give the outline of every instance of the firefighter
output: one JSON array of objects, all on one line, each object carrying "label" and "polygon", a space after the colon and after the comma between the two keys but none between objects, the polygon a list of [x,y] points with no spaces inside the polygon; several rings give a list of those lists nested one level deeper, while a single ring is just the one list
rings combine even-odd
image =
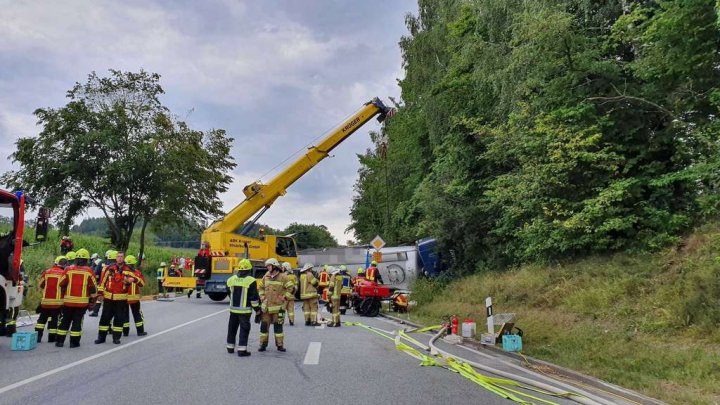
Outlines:
[{"label": "firefighter", "polygon": [[325,301],[325,294],[324,292],[327,287],[329,282],[329,278],[328,267],[327,265],[323,265],[322,269],[318,276],[318,292],[321,297],[323,297],[322,301]]},{"label": "firefighter", "polygon": [[107,334],[110,330],[110,323],[112,319],[112,335],[114,344],[120,344],[125,321],[124,316],[126,312],[128,285],[134,281],[135,276],[131,268],[124,263],[124,253],[113,251],[109,259],[116,261],[106,268],[101,283],[103,290],[104,302],[100,319],[98,337],[95,341],[96,344],[101,344],[105,342]]},{"label": "firefighter", "polygon": [[260,330],[260,346],[259,351],[264,352],[267,347],[269,339],[269,327],[272,322],[275,337],[275,341],[278,351],[285,352],[284,344],[283,323],[281,312],[287,301],[293,298],[292,291],[294,284],[282,271],[280,263],[275,258],[271,258],[265,261],[267,272],[262,280],[262,284],[258,287],[261,301],[262,320]]},{"label": "firefighter", "polygon": [[40,343],[47,323],[48,331],[48,342],[51,343],[56,341],[58,322],[63,303],[62,290],[60,282],[64,274],[64,270],[67,260],[64,256],[57,256],[52,267],[42,272],[38,280],[38,286],[42,291],[42,296],[40,305],[39,316],[36,323],[35,329],[37,333],[37,342]]},{"label": "firefighter", "polygon": [[383,284],[383,280],[381,275],[377,267],[377,262],[372,260],[370,268],[369,266],[366,273],[366,279],[371,282],[374,282],[379,284]]},{"label": "firefighter", "polygon": [[294,298],[298,288],[298,281],[295,275],[289,262],[283,262],[282,267],[285,271],[287,278],[293,282],[292,295],[294,296],[288,300],[284,309],[288,318],[290,326],[294,326],[295,316],[295,302]]},{"label": "firefighter", "polygon": [[86,249],[79,249],[76,256],[76,264],[71,266],[66,267],[62,278],[59,285],[64,289],[64,295],[62,311],[55,344],[58,347],[63,347],[65,338],[69,330],[70,336],[70,348],[75,348],[80,346],[80,340],[82,332],[82,324],[85,313],[91,301],[96,297],[97,287],[93,271],[88,265],[90,254]]},{"label": "firefighter", "polygon": [[306,326],[317,326],[318,299],[317,288],[318,281],[314,276],[312,270],[314,266],[312,263],[308,263],[303,266],[301,271],[299,283],[300,293],[300,298],[303,302],[303,310]]},{"label": "firefighter", "polygon": [[237,340],[237,348],[238,356],[243,357],[252,355],[247,349],[248,338],[251,326],[250,319],[253,309],[257,317],[261,317],[260,300],[256,279],[250,274],[253,266],[249,259],[242,259],[236,269],[237,273],[229,278],[226,283],[230,299],[228,330],[226,348],[228,353],[232,354],[236,346],[236,337],[239,329],[239,340]]},{"label": "firefighter", "polygon": [[327,327],[341,327],[340,313],[341,311],[347,309],[347,302],[349,297],[352,292],[352,283],[351,278],[347,272],[347,268],[345,265],[341,265],[332,275],[328,288],[331,301],[332,311],[332,322],[328,323]]},{"label": "firefighter", "polygon": [[396,295],[393,300],[393,310],[399,313],[407,313],[408,306],[408,302],[407,295],[403,293],[401,293]]},{"label": "firefighter", "polygon": [[67,259],[67,266],[71,266],[75,265],[76,255],[77,253],[74,251],[70,251],[65,254],[65,255]]},{"label": "firefighter", "polygon": [[363,267],[359,267],[357,270],[357,276],[353,278],[353,286],[357,287],[358,286],[362,284],[366,279],[365,278],[365,271]]},{"label": "firefighter", "polygon": [[100,276],[97,280],[98,288],[98,293],[96,301],[92,308],[92,312],[88,315],[91,317],[97,317],[104,299],[104,288],[102,284],[107,267],[115,263],[115,258],[118,252],[114,250],[107,250],[105,253],[105,261],[99,264],[99,269],[96,268],[95,273]]},{"label": "firefighter", "polygon": [[165,290],[163,284],[165,276],[166,278],[167,272],[167,263],[165,262],[161,262],[159,267],[156,271],[156,278],[158,286],[158,293],[164,295]]},{"label": "firefighter", "polygon": [[127,300],[128,306],[126,307],[125,322],[123,326],[123,335],[128,337],[130,329],[129,315],[132,311],[133,318],[138,336],[144,336],[148,334],[144,330],[144,317],[140,307],[140,294],[141,288],[145,283],[144,277],[141,271],[135,267],[137,264],[137,260],[135,256],[129,255],[125,259],[125,263],[131,268],[134,275],[134,281],[129,284]]}]

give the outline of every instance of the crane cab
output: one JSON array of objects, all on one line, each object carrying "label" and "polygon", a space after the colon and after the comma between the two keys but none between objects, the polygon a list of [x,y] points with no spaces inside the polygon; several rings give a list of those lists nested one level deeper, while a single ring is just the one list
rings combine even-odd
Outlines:
[{"label": "crane cab", "polygon": [[[198,277],[198,282],[204,285],[204,291],[212,300],[221,301],[227,297],[226,284],[227,279],[232,276],[233,270],[237,265],[240,259],[247,258],[254,262],[263,263],[266,259],[274,257],[280,262],[289,262],[293,268],[298,267],[297,248],[295,240],[288,236],[266,235],[262,240],[232,233],[219,233],[207,235],[204,239],[209,245],[209,255],[203,257],[199,256],[195,258],[195,268],[204,270]],[[257,267],[254,273],[256,278],[261,278],[264,274],[264,270]],[[229,248],[224,251],[214,250],[212,246],[226,246]],[[224,241],[214,236],[225,236]]]}]

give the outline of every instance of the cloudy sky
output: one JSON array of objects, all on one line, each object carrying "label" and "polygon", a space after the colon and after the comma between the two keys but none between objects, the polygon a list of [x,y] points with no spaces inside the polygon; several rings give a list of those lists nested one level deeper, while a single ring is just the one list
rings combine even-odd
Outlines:
[{"label": "cloudy sky", "polygon": [[[0,173],[17,168],[7,157],[13,152],[15,139],[38,134],[32,111],[40,107],[58,107],[66,104],[65,93],[77,81],[84,81],[90,71],[106,72],[108,68],[135,71],[142,69],[161,74],[166,94],[162,102],[197,129],[225,128],[235,140],[233,151],[237,163],[232,190],[222,197],[227,211],[242,200],[242,187],[264,175],[271,168],[338,123],[374,96],[400,96],[397,79],[403,77],[398,41],[405,33],[404,16],[416,10],[415,0],[371,1],[269,0],[257,1],[223,0],[201,1],[148,0],[136,1],[32,1],[0,0]],[[353,236],[343,233],[349,221],[353,185],[359,164],[355,155],[369,148],[368,131],[379,129],[373,120],[334,151],[334,157],[327,159],[300,180],[265,215],[262,221],[280,229],[292,222],[325,224],[341,243]],[[272,172],[261,179],[270,180]]]}]

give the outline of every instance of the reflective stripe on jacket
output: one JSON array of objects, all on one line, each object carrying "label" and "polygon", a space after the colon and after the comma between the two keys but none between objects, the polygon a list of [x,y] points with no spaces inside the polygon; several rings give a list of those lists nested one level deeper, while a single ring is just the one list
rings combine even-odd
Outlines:
[{"label": "reflective stripe on jacket", "polygon": [[141,287],[145,285],[144,275],[138,269],[134,269],[134,277],[136,281],[131,283],[128,288],[128,292],[127,297],[128,303],[135,303],[140,301],[141,295]]},{"label": "reflective stripe on jacket", "polygon": [[128,285],[125,282],[125,277],[130,277],[134,278],[135,276],[130,266],[113,264],[109,266],[105,269],[105,273],[101,282],[104,298],[111,300],[127,300]]},{"label": "reflective stripe on jacket", "polygon": [[66,268],[63,276],[60,282],[60,286],[64,288],[64,300],[63,305],[69,307],[87,307],[91,296],[95,294],[97,287],[93,271],[89,266],[78,266],[74,265]]},{"label": "reflective stripe on jacket", "polygon": [[352,284],[350,276],[346,274],[339,273],[332,276],[330,280],[330,284],[329,288],[331,293],[331,298],[335,299],[339,298],[343,295],[350,295],[352,292]]},{"label": "reflective stripe on jacket", "polygon": [[324,270],[320,272],[319,277],[319,286],[320,288],[327,287],[329,282],[329,274],[325,271]]},{"label": "reflective stripe on jacket", "polygon": [[58,266],[53,266],[42,273],[39,278],[38,285],[42,290],[41,307],[49,309],[58,308],[62,306],[63,302],[63,298],[62,289],[60,285],[60,282],[64,274],[64,269]]},{"label": "reflective stripe on jacket", "polygon": [[230,295],[230,305],[229,310],[231,313],[246,314],[250,314],[253,309],[257,309],[260,305],[259,300],[260,298],[258,293],[256,279],[251,276],[240,277],[237,275],[233,275],[226,282]]},{"label": "reflective stripe on jacket", "polygon": [[317,290],[318,281],[311,272],[307,271],[301,274],[299,283],[300,287],[300,299],[310,299],[318,297]]},{"label": "reflective stripe on jacket", "polygon": [[262,283],[259,287],[259,292],[260,298],[264,301],[262,305],[262,311],[269,313],[279,313],[286,301],[294,298],[292,291],[294,284],[291,280],[289,280],[286,274],[279,272],[272,278],[269,271],[262,279]]}]

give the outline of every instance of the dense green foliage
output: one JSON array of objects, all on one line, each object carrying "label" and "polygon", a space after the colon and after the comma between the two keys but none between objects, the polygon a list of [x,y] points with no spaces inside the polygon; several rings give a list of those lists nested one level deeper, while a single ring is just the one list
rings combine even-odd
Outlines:
[{"label": "dense green foliage", "polygon": [[256,238],[260,237],[260,229],[263,229],[265,235],[288,235],[292,234],[299,250],[314,248],[337,247],[338,243],[336,240],[324,225],[292,223],[283,230],[273,228],[267,225],[255,223],[247,235]]},{"label": "dense green foliage", "polygon": [[22,169],[4,174],[0,180],[12,188],[25,190],[42,204],[54,211],[65,234],[76,216],[91,207],[100,208],[105,218],[113,245],[123,250],[127,248],[136,225],[141,220],[141,252],[148,223],[172,223],[195,221],[220,214],[221,204],[218,195],[226,189],[232,178],[226,172],[235,166],[229,154],[231,139],[221,130],[199,131],[190,129],[186,123],[177,120],[159,99],[164,92],[159,83],[160,75],[142,71],[138,73],[110,70],[109,77],[102,77],[92,72],[85,83],[77,83],[67,94],[69,102],[61,108],[41,108],[34,111],[42,130],[37,136],[18,139],[12,158]]},{"label": "dense green foliage", "polygon": [[435,235],[444,247],[455,249],[456,270],[464,271],[580,256],[590,253],[632,249],[655,249],[677,241],[680,235],[705,218],[718,214],[718,107],[720,103],[720,37],[714,0],[659,1],[517,0],[419,0],[419,15],[406,17],[410,35],[400,40],[406,76],[401,82],[402,98],[398,115],[387,124],[383,136],[375,136],[375,148],[360,157],[361,163],[350,227],[362,243],[381,233],[390,244]]}]

